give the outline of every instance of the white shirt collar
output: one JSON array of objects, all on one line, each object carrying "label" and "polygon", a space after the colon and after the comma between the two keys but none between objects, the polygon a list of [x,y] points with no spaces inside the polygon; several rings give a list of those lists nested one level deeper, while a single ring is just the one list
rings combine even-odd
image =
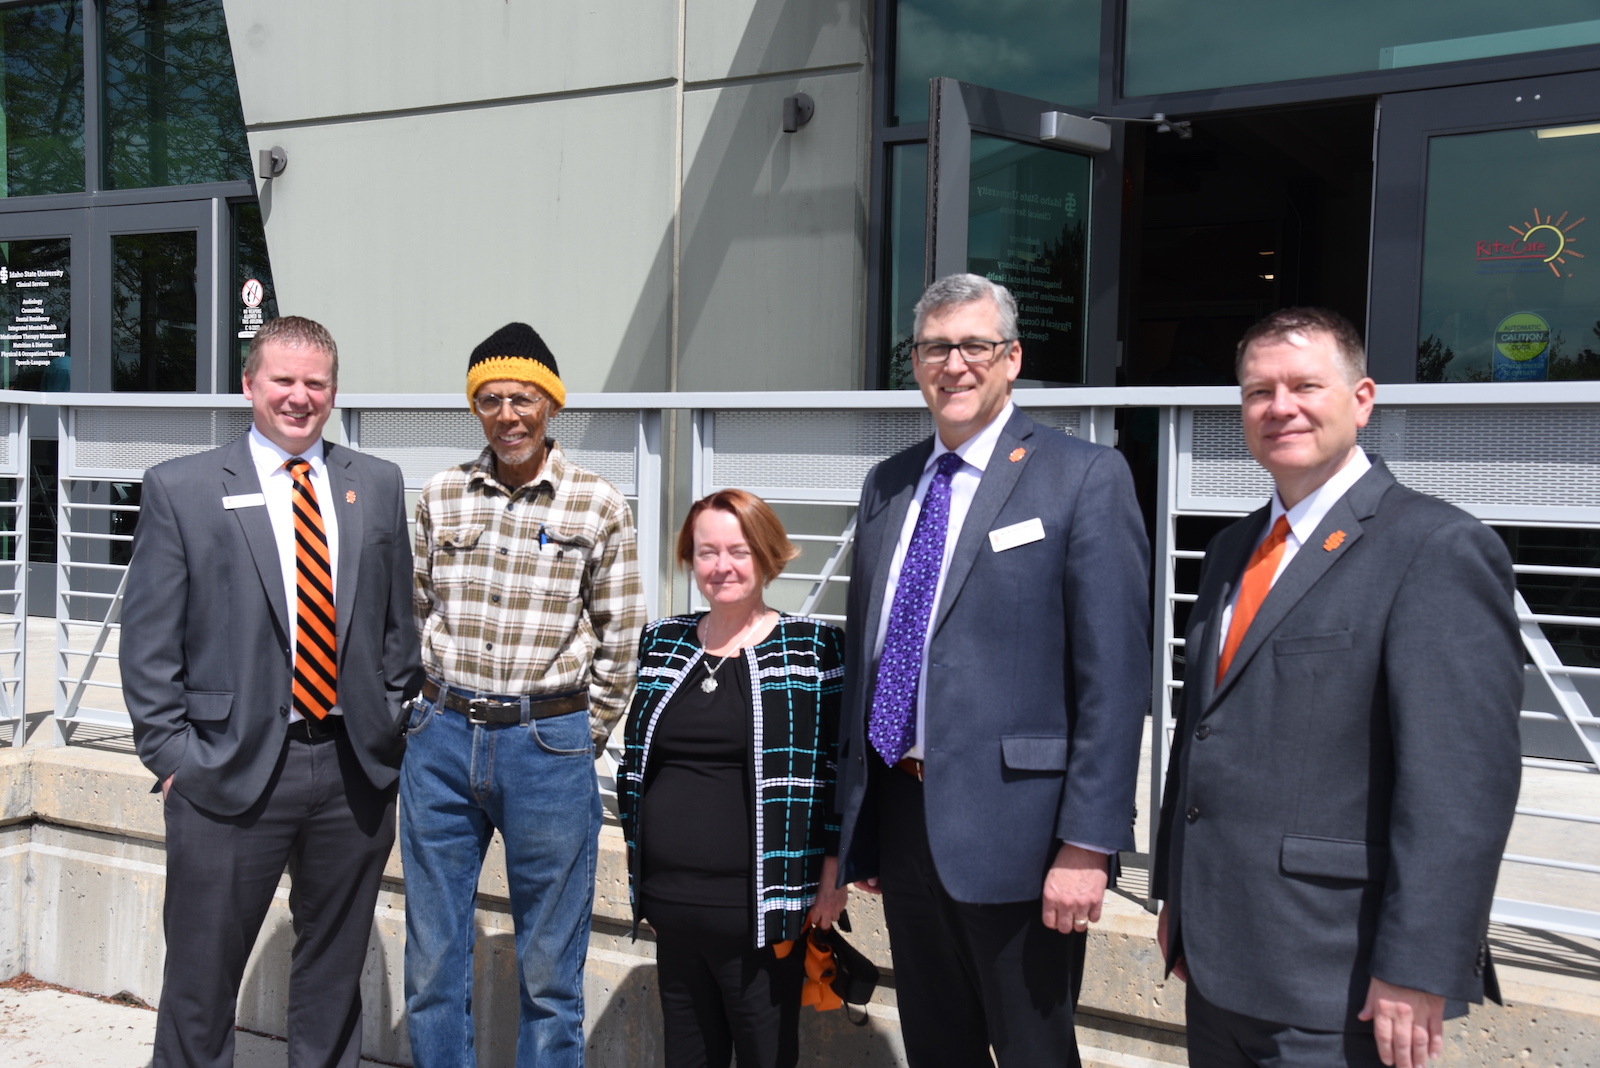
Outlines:
[{"label": "white shirt collar", "polygon": [[[253,459],[259,472],[268,472],[280,468],[295,455],[288,452],[263,434],[252,424],[249,434],[249,443]],[[324,446],[320,437],[306,450],[300,455],[310,463],[314,472],[320,473],[324,458]]]},{"label": "white shirt collar", "polygon": [[1291,508],[1285,509],[1275,487],[1273,496],[1268,531],[1280,515],[1287,515],[1291,531],[1299,544],[1303,544],[1309,539],[1334,505],[1373,465],[1363,450],[1358,446],[1346,464],[1326,481]]},{"label": "white shirt collar", "polygon": [[925,466],[925,470],[931,468],[942,455],[954,451],[965,463],[977,468],[980,472],[985,470],[996,446],[1000,435],[1015,409],[1014,403],[1010,399],[992,421],[976,434],[953,450],[946,447],[935,429],[934,448]]}]

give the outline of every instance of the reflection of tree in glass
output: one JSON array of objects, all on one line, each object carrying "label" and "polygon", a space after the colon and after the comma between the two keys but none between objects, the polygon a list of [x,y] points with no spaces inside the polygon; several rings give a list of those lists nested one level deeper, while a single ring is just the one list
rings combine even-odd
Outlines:
[{"label": "reflection of tree in glass", "polygon": [[112,189],[248,179],[251,171],[229,40],[220,0],[103,0],[103,31],[105,95],[106,185]]},{"label": "reflection of tree in glass", "polygon": [[[1570,357],[1561,351],[1563,339],[1558,335],[1551,345],[1549,364],[1549,379],[1570,381],[1600,379],[1600,353],[1587,347]],[[1600,320],[1592,328],[1592,332],[1600,340]]]},{"label": "reflection of tree in glass", "polygon": [[1455,352],[1436,336],[1430,335],[1419,344],[1416,371],[1417,382],[1443,382],[1445,366],[1455,358]]},{"label": "reflection of tree in glass", "polygon": [[1019,318],[1034,318],[1041,314],[1070,321],[1073,325],[1071,332],[1052,329],[1052,342],[1024,341],[1021,378],[1061,382],[1078,382],[1082,380],[1081,364],[1083,317],[1083,287],[1086,274],[1086,226],[1084,220],[1064,222],[1056,240],[1045,242],[1035,263],[1046,268],[1048,272],[1038,277],[1059,283],[1058,288],[1039,290],[1048,294],[1070,296],[1074,302],[1043,313],[1031,314],[1022,308],[1032,294],[1013,291],[1019,305]]},{"label": "reflection of tree in glass", "polygon": [[197,318],[195,234],[187,232],[115,236],[112,259],[113,289],[113,389],[120,391],[193,391],[196,387]]},{"label": "reflection of tree in glass", "polygon": [[912,351],[913,337],[904,337],[896,340],[889,354],[887,368],[889,389],[906,389],[917,388],[912,365]]},{"label": "reflection of tree in glass", "polygon": [[40,195],[80,191],[84,188],[82,23],[76,2],[9,7],[0,12],[0,77],[3,81],[3,114],[0,118],[0,133],[6,156],[5,174],[0,179],[0,196]]}]

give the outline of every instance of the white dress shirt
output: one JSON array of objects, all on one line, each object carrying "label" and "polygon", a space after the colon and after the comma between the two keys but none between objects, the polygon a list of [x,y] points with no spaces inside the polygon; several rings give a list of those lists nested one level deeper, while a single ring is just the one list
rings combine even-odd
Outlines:
[{"label": "white dress shirt", "polygon": [[[258,476],[277,547],[290,624],[289,643],[292,664],[297,642],[297,563],[292,502],[293,478],[284,466],[293,456],[252,427],[249,433],[249,447]],[[336,587],[337,582],[338,534],[335,509],[331,507],[331,488],[326,469],[323,444],[320,440],[300,455],[310,463],[310,478],[316,494],[328,543],[330,566]],[[289,723],[303,718],[298,712],[290,711]]]},{"label": "white dress shirt", "polygon": [[933,621],[942,599],[945,576],[969,508],[1003,429],[1015,409],[1010,400],[992,422],[953,451],[935,434],[933,447],[907,512],[887,577],[882,611],[874,646],[874,663],[882,656],[901,567],[919,515],[921,506],[936,470],[937,462],[945,453],[953,452],[964,461],[952,477],[946,537],[928,630],[924,637],[917,693],[914,743],[906,756],[922,760],[925,713],[926,659]]},{"label": "white dress shirt", "polygon": [[[1272,580],[1274,584],[1307,539],[1313,535],[1332,508],[1373,465],[1359,445],[1351,457],[1340,470],[1291,508],[1285,509],[1275,487],[1268,522],[1257,546],[1269,535],[1279,516],[1287,515],[1290,528],[1283,554]],[[1219,652],[1225,645],[1234,609],[1242,583],[1238,583],[1222,616],[1218,640]]]}]

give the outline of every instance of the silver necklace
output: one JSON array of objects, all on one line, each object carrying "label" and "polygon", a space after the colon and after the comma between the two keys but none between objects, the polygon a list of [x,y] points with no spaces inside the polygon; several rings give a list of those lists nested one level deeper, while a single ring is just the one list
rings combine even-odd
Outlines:
[{"label": "silver necklace", "polygon": [[700,687],[704,693],[710,694],[716,691],[719,685],[715,677],[717,673],[726,661],[743,646],[745,642],[765,620],[768,610],[764,607],[762,612],[755,622],[740,638],[733,651],[719,658],[715,666],[708,668],[707,677],[701,682]]}]

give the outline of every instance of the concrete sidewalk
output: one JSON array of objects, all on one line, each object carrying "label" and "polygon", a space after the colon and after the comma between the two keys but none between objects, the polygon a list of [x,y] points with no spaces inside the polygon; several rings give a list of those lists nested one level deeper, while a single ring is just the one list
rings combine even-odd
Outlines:
[{"label": "concrete sidewalk", "polygon": [[[82,1068],[88,1064],[102,1068],[146,1068],[150,1063],[156,1016],[152,1009],[105,1001],[99,998],[41,984],[32,989],[0,986],[0,1068]],[[248,1032],[237,1032],[235,1068],[284,1068],[287,1064],[287,1043]],[[383,1062],[361,1060],[361,1065],[376,1068]]]}]

